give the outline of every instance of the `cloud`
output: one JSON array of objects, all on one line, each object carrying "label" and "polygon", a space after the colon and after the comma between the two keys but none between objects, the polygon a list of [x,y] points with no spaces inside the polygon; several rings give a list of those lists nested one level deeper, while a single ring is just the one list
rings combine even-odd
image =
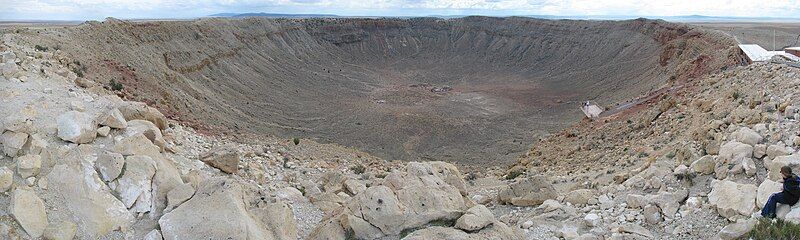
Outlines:
[{"label": "cloud", "polygon": [[316,13],[369,16],[381,15],[394,16],[418,16],[444,14],[521,15],[611,15],[644,16],[706,15],[715,16],[782,17],[800,17],[800,4],[795,0],[668,0],[652,1],[630,0],[218,0],[140,0],[136,1],[122,0],[0,0],[0,19],[54,19],[73,20],[102,19],[109,16],[121,18],[186,18],[199,17],[222,12]]}]

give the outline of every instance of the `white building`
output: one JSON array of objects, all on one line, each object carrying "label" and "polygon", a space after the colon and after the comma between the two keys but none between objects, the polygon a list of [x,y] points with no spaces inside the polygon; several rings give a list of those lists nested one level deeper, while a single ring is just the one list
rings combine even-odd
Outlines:
[{"label": "white building", "polygon": [[769,61],[771,59],[775,56],[780,56],[793,61],[800,61],[800,57],[790,54],[784,51],[769,51],[756,44],[740,44],[739,47],[742,51],[747,57],[749,62]]}]

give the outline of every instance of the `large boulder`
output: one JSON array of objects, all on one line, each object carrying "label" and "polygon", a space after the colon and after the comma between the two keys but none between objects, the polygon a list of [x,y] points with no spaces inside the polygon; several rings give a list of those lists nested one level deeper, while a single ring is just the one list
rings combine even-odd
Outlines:
[{"label": "large boulder", "polygon": [[131,226],[135,220],[133,215],[128,211],[124,204],[111,194],[108,188],[99,177],[90,159],[93,153],[89,152],[84,152],[85,150],[74,150],[65,155],[62,163],[54,166],[47,176],[48,190],[56,196],[63,203],[59,208],[67,211],[71,218],[78,226],[80,238],[96,239],[104,236],[114,230]]},{"label": "large boulder", "polygon": [[789,155],[795,151],[790,147],[784,146],[783,144],[777,145],[778,144],[774,145],[770,145],[766,150],[766,155],[771,158],[774,159],[778,157],[783,156]]},{"label": "large boulder", "polygon": [[26,178],[38,175],[42,165],[42,160],[40,155],[29,154],[24,156],[17,158],[17,170],[19,175],[23,178]]},{"label": "large boulder", "polygon": [[156,170],[155,162],[150,157],[144,156],[130,156],[125,159],[125,172],[120,176],[114,189],[115,194],[129,210],[135,213],[142,212],[149,212],[152,206],[152,179],[155,174]]},{"label": "large boulder", "polygon": [[105,126],[107,126],[111,128],[119,129],[123,129],[127,127],[127,121],[120,111],[116,108],[114,108],[107,112],[103,115],[100,117],[99,124]]},{"label": "large boulder", "polygon": [[694,172],[702,174],[710,174],[714,172],[715,164],[716,166],[715,157],[711,155],[706,155],[696,160],[692,163],[691,163],[690,167]]},{"label": "large boulder", "polygon": [[151,122],[142,120],[132,120],[127,123],[127,127],[124,132],[124,136],[133,136],[138,134],[142,134],[150,140],[154,144],[159,147],[160,152],[164,150],[166,146],[166,142],[160,129],[156,125]]},{"label": "large boulder", "polygon": [[768,177],[775,181],[782,179],[780,172],[780,168],[784,166],[788,166],[796,173],[800,173],[800,154],[791,154],[793,155],[781,156],[777,157],[770,162],[766,163],[766,167],[768,171]]},{"label": "large boulder", "polygon": [[140,102],[124,102],[118,106],[118,109],[127,121],[136,120],[144,120],[149,121],[155,124],[159,129],[164,130],[168,126],[166,117],[160,112],[156,109],[148,106],[144,103]]},{"label": "large boulder", "polygon": [[58,137],[65,141],[82,144],[83,143],[88,143],[94,140],[97,134],[96,133],[97,125],[93,117],[85,113],[76,111],[69,111],[57,117]]},{"label": "large boulder", "polygon": [[44,203],[36,194],[36,193],[30,190],[16,189],[12,195],[8,211],[31,238],[37,238],[41,236],[48,224],[47,217],[45,210]]},{"label": "large boulder", "polygon": [[740,239],[754,229],[757,223],[757,219],[742,219],[726,226],[718,233],[718,237],[723,240],[727,240]]},{"label": "large boulder", "polygon": [[[155,157],[154,160],[157,170],[152,180],[153,184],[152,190],[153,204],[151,212],[151,217],[154,219],[161,216],[162,212],[167,208],[167,194],[177,187],[182,185],[184,183],[180,175],[179,171],[175,166],[172,160],[164,157]],[[193,194],[195,189],[191,189]]]},{"label": "large boulder", "polygon": [[[221,178],[213,178],[203,182],[193,197],[170,212],[163,215],[158,222],[164,239],[281,239],[256,217],[248,211],[248,206],[244,201],[243,190],[235,181]],[[275,214],[277,216],[291,213],[283,211]]]},{"label": "large boulder", "polygon": [[252,209],[252,215],[262,223],[266,228],[272,232],[274,239],[283,240],[293,240],[298,239],[297,235],[298,233],[297,224],[292,209],[288,204],[281,202],[277,202],[273,203],[266,203],[264,207]]},{"label": "large boulder", "polygon": [[554,199],[558,196],[549,178],[539,175],[525,178],[520,181],[511,184],[500,192],[498,196],[501,203],[511,204],[518,206],[535,206],[540,204],[549,199]]},{"label": "large boulder", "polygon": [[9,131],[5,131],[0,137],[2,141],[3,150],[4,154],[11,157],[15,157],[19,155],[23,147],[27,141],[29,136],[28,134]]},{"label": "large boulder", "polygon": [[763,140],[763,137],[761,136],[755,131],[747,127],[741,127],[741,128],[734,132],[731,136],[733,139],[739,142],[747,144],[753,147],[756,143],[757,144]]},{"label": "large boulder", "polygon": [[61,222],[50,223],[47,227],[44,232],[43,239],[48,240],[71,240],[75,237],[77,230],[77,225],[70,221],[59,221]]},{"label": "large boulder", "polygon": [[495,221],[494,216],[490,210],[483,205],[475,205],[466,211],[461,217],[457,219],[455,227],[467,231],[476,231],[482,229],[488,225]]},{"label": "large boulder", "polygon": [[742,160],[746,158],[751,158],[753,151],[753,146],[739,142],[735,141],[731,141],[724,144],[720,147],[719,155],[717,160],[720,162],[733,163],[738,163]]},{"label": "large boulder", "polygon": [[[234,146],[230,145],[224,145],[213,148],[200,156],[200,160],[205,163],[226,173],[233,174],[238,173],[238,167],[240,160],[240,154],[238,150]],[[338,183],[341,185],[341,182]]]},{"label": "large boulder", "polygon": [[713,180],[712,185],[712,191],[708,194],[709,204],[713,207],[715,207],[720,215],[729,219],[733,219],[740,215],[745,216],[749,216],[755,209],[756,205],[757,187],[751,184],[741,184],[726,180]]},{"label": "large boulder", "polygon": [[782,183],[776,182],[769,179],[765,179],[759,186],[757,192],[757,208],[763,208],[771,195],[774,193],[782,191]]},{"label": "large boulder", "polygon": [[578,189],[571,191],[565,196],[564,201],[571,203],[573,205],[579,206],[586,205],[589,201],[590,199],[594,198],[595,192],[594,190],[588,189]]},{"label": "large boulder", "polygon": [[125,161],[124,157],[121,154],[112,152],[108,152],[99,154],[95,163],[97,172],[100,173],[101,178],[105,181],[108,182],[112,181],[118,178],[122,172]]},{"label": "large boulder", "polygon": [[[28,117],[23,114],[12,114],[7,116],[3,119],[3,123],[1,126],[3,126],[5,130],[21,133],[26,133],[30,134],[34,131],[32,119]],[[1,128],[0,131],[4,131]]]},{"label": "large boulder", "polygon": [[159,147],[157,146],[142,133],[141,133],[130,136],[126,136],[119,140],[114,144],[113,151],[126,156],[135,155],[155,156],[159,156],[161,151]]}]

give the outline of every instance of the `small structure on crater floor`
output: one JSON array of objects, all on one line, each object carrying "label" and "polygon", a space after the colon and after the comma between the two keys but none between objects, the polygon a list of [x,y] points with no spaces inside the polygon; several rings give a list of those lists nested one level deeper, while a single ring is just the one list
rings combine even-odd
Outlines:
[{"label": "small structure on crater floor", "polygon": [[586,101],[581,103],[581,109],[585,115],[589,118],[597,118],[603,111],[603,109],[596,104],[590,101]]}]

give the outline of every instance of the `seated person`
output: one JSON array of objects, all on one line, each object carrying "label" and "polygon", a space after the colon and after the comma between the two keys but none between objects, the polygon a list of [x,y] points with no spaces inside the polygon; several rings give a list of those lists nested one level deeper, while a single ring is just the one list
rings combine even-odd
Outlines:
[{"label": "seated person", "polygon": [[784,179],[782,191],[777,193],[773,193],[770,197],[768,201],[762,210],[761,215],[768,218],[776,218],[776,211],[777,203],[792,205],[798,202],[798,200],[800,197],[800,180],[797,175],[793,174],[791,168],[787,166],[783,166],[780,171]]}]

